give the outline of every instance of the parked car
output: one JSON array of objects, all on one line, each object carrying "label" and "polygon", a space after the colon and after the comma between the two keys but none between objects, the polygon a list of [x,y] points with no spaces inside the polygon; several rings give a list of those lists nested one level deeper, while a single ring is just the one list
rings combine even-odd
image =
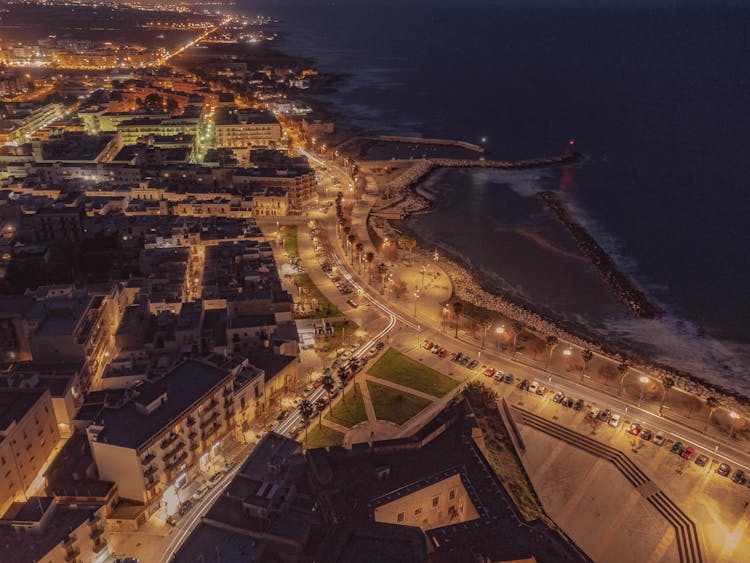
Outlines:
[{"label": "parked car", "polygon": [[610,418],[612,414],[610,409],[605,409],[599,413],[597,417],[599,421],[604,422],[608,421]]},{"label": "parked car", "polygon": [[613,427],[613,428],[617,428],[619,426],[621,418],[619,414],[612,414],[609,420],[609,425]]},{"label": "parked car", "polygon": [[185,514],[192,508],[193,504],[192,500],[188,499],[180,505],[178,511],[180,515],[184,515]]},{"label": "parked car", "polygon": [[232,461],[225,462],[224,467],[223,465],[223,470],[226,474],[228,472],[236,465],[236,461],[232,460]]},{"label": "parked car", "polygon": [[220,482],[223,476],[222,472],[217,472],[209,478],[208,482],[209,486],[213,487],[214,486]]},{"label": "parked car", "polygon": [[448,352],[445,348],[441,348],[437,353],[437,356],[440,358],[445,358]]},{"label": "parked car", "polygon": [[548,390],[547,386],[541,385],[537,388],[536,393],[536,394],[540,396],[544,396]]},{"label": "parked car", "polygon": [[653,435],[651,431],[647,429],[642,429],[639,435],[639,437],[643,440],[647,441],[651,440],[651,439]]},{"label": "parked car", "polygon": [[493,376],[495,373],[495,369],[491,367],[488,367],[485,371],[484,369],[483,375],[487,377],[493,377]]},{"label": "parked car", "polygon": [[498,371],[493,375],[493,379],[497,382],[503,382],[505,378],[505,377],[502,372]]},{"label": "parked car", "polygon": [[288,416],[289,412],[288,410],[283,410],[277,415],[276,420],[280,422],[281,421],[282,421]]},{"label": "parked car", "polygon": [[709,458],[705,455],[702,454],[696,457],[695,464],[700,467],[704,467],[708,462]]},{"label": "parked car", "polygon": [[634,436],[637,436],[641,433],[642,429],[641,425],[637,423],[632,423],[634,424],[631,424],[627,431]]},{"label": "parked car", "polygon": [[666,436],[661,432],[657,432],[653,438],[652,442],[656,445],[659,446],[663,445],[666,439]]},{"label": "parked car", "polygon": [[553,402],[556,403],[561,403],[565,397],[563,392],[557,392],[552,399]]},{"label": "parked car", "polygon": [[573,399],[569,397],[565,397],[561,403],[563,407],[568,408],[572,408],[574,404],[574,400]]},{"label": "parked car", "polygon": [[479,366],[479,362],[476,360],[472,360],[468,363],[467,368],[472,370]]},{"label": "parked car", "polygon": [[670,451],[678,455],[682,455],[682,454],[684,450],[683,444],[679,441],[678,441],[673,444],[673,445]]},{"label": "parked car", "polygon": [[745,484],[746,480],[747,480],[743,470],[736,470],[734,474],[733,474],[731,478],[733,482],[740,485]]},{"label": "parked car", "polygon": [[203,498],[207,493],[209,489],[206,485],[201,485],[195,492],[193,496],[196,500],[199,500]]},{"label": "parked car", "polygon": [[530,386],[530,382],[526,379],[522,379],[518,384],[518,388],[522,390],[528,390]]},{"label": "parked car", "polygon": [[527,388],[528,392],[532,393],[536,393],[537,389],[538,389],[540,384],[535,380],[529,384]]},{"label": "parked car", "polygon": [[375,346],[376,346],[377,349],[380,350],[384,347],[384,343],[382,341],[378,341]]},{"label": "parked car", "polygon": [[599,415],[601,411],[598,407],[592,406],[590,410],[587,414],[587,418],[588,417],[592,419],[598,419]]},{"label": "parked car", "polygon": [[453,358],[453,361],[458,362],[462,359],[463,355],[463,353],[462,352],[458,352]]},{"label": "parked car", "polygon": [[728,476],[731,471],[731,467],[726,463],[721,463],[717,469],[717,473],[722,476]]},{"label": "parked car", "polygon": [[585,403],[583,399],[578,399],[573,406],[574,410],[579,411],[581,411],[585,405]]},{"label": "parked car", "polygon": [[176,518],[174,516],[170,516],[166,519],[166,523],[171,526],[174,527],[176,526],[177,522]]},{"label": "parked car", "polygon": [[442,346],[437,343],[435,343],[435,344],[431,350],[431,353],[436,354],[438,354],[442,348]]},{"label": "parked car", "polygon": [[687,446],[683,451],[681,455],[684,459],[689,460],[692,458],[695,453],[695,449],[691,446]]},{"label": "parked car", "polygon": [[503,379],[504,383],[508,384],[512,384],[514,380],[514,378],[513,374],[509,373],[505,375]]},{"label": "parked car", "polygon": [[426,342],[425,340],[424,349],[426,350],[430,350],[433,348],[434,344],[432,341],[427,340]]}]

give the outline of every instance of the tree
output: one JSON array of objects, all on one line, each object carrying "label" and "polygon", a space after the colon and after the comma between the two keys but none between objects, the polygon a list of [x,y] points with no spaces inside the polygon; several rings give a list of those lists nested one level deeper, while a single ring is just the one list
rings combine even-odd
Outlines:
[{"label": "tree", "polygon": [[720,401],[716,397],[710,396],[706,398],[706,404],[709,409],[709,413],[704,429],[704,433],[707,433],[711,420],[715,411],[720,405]]},{"label": "tree", "polygon": [[590,362],[593,357],[592,351],[586,348],[581,351],[581,357],[583,361],[582,371],[581,376],[581,382],[584,382],[585,373],[588,362]]},{"label": "tree", "polygon": [[667,376],[662,380],[663,392],[662,398],[659,409],[659,414],[662,415],[663,408],[668,390],[672,388],[675,383],[674,378]]},{"label": "tree", "polygon": [[378,267],[378,271],[380,275],[381,279],[381,293],[382,295],[385,291],[385,280],[388,273],[388,268],[385,263],[381,263]]},{"label": "tree", "polygon": [[512,352],[515,356],[517,341],[518,337],[523,329],[523,324],[517,321],[512,322],[513,338],[513,345]]},{"label": "tree", "polygon": [[407,290],[407,286],[406,282],[400,279],[395,279],[397,280],[393,280],[393,284],[392,289],[393,294],[398,300],[402,297]]},{"label": "tree", "polygon": [[460,315],[463,309],[463,304],[459,301],[453,302],[453,310],[455,317],[455,337],[458,338],[458,332],[460,317]]},{"label": "tree", "polygon": [[354,250],[357,238],[355,235],[351,234],[347,237],[347,240],[350,252],[350,264],[354,264]]},{"label": "tree", "polygon": [[156,93],[151,93],[146,96],[143,102],[143,106],[147,109],[154,110],[163,110],[163,100],[162,96]]},{"label": "tree", "polygon": [[483,349],[485,348],[486,334],[488,330],[492,327],[493,323],[492,318],[487,315],[483,315],[479,320],[479,325],[482,330],[482,335],[481,348]]},{"label": "tree", "polygon": [[551,335],[546,338],[546,344],[549,349],[549,353],[545,369],[548,369],[551,362],[552,354],[554,348],[558,341],[557,336]]},{"label": "tree", "polygon": [[368,283],[372,282],[371,281],[371,265],[374,260],[375,256],[373,252],[369,252],[365,253],[364,259],[367,264],[368,274]]},{"label": "tree", "polygon": [[345,402],[345,394],[344,390],[347,382],[347,375],[346,370],[343,366],[338,368],[337,372],[337,376],[340,381],[340,386],[342,389],[342,402],[346,403]]},{"label": "tree", "polygon": [[314,408],[311,402],[307,399],[303,399],[300,403],[298,407],[300,415],[305,425],[305,436],[304,441],[307,442],[307,437],[308,425],[311,418],[314,412]]},{"label": "tree", "polygon": [[364,248],[364,247],[363,243],[359,242],[358,242],[355,247],[357,254],[359,258],[357,264],[358,268],[358,272],[362,273],[361,272],[362,253]]},{"label": "tree", "polygon": [[322,385],[326,391],[328,395],[329,403],[329,414],[332,414],[332,394],[335,387],[335,382],[333,378],[330,374],[325,374],[322,379]]},{"label": "tree", "polygon": [[315,408],[318,413],[319,417],[319,427],[323,426],[322,425],[322,413],[324,410],[326,405],[326,401],[322,397],[318,399],[317,399],[315,403]]}]

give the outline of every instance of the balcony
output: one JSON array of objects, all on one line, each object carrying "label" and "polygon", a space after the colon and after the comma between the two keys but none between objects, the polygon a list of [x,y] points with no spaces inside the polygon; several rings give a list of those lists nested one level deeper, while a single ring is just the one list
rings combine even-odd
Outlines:
[{"label": "balcony", "polygon": [[158,470],[158,466],[149,466],[144,472],[144,476],[147,480]]},{"label": "balcony", "polygon": [[165,438],[161,443],[161,449],[165,449],[176,440],[180,437],[179,436],[178,434],[171,434],[171,435]]},{"label": "balcony", "polygon": [[219,403],[217,399],[213,397],[212,397],[211,401],[205,406],[206,411],[210,410],[216,407]]},{"label": "balcony", "polygon": [[81,552],[80,547],[74,546],[67,549],[64,558],[66,562],[71,563],[79,556]]},{"label": "balcony", "polygon": [[63,547],[67,548],[71,546],[75,543],[76,539],[75,535],[71,535],[66,538],[63,542]]},{"label": "balcony", "polygon": [[233,389],[229,388],[225,388],[223,392],[223,396],[226,398],[228,397],[232,397],[234,393]]},{"label": "balcony", "polygon": [[169,452],[163,456],[163,461],[166,463],[174,456],[184,449],[185,445],[183,441],[179,442],[175,448],[174,448]]},{"label": "balcony", "polygon": [[188,436],[188,439],[192,441],[192,440],[198,436],[197,432],[193,430],[193,431],[190,432]]},{"label": "balcony", "polygon": [[219,414],[216,412],[212,412],[214,413],[205,420],[206,421],[201,422],[200,427],[203,430],[213,424],[219,418]]},{"label": "balcony", "polygon": [[92,529],[90,536],[92,540],[97,541],[97,539],[101,537],[105,531],[103,526],[93,526]]},{"label": "balcony", "polygon": [[234,405],[234,401],[230,398],[231,399],[226,399],[223,403],[223,407],[226,409],[230,408]]},{"label": "balcony", "polygon": [[156,456],[153,452],[149,452],[142,461],[144,466],[145,465],[149,465],[156,457]]},{"label": "balcony", "polygon": [[189,448],[192,452],[193,451],[197,450],[200,446],[199,442],[195,442],[191,441]]},{"label": "balcony", "polygon": [[202,436],[202,440],[206,440],[213,434],[222,426],[216,422],[214,425],[210,427],[203,431]]},{"label": "balcony", "polygon": [[187,426],[190,427],[194,426],[196,422],[196,420],[193,416],[187,418]]},{"label": "balcony", "polygon": [[167,464],[166,465],[165,467],[167,471],[171,471],[186,459],[188,455],[187,452],[183,451],[182,453],[171,462]]},{"label": "balcony", "polygon": [[93,549],[94,553],[99,553],[107,544],[107,542],[103,540],[98,540],[100,541],[95,541],[93,544]]}]

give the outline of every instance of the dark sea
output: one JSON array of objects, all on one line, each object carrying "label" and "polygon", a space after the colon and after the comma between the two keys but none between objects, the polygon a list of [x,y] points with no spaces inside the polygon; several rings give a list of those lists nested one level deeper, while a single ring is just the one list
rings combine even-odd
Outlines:
[{"label": "dark sea", "polygon": [[[658,358],[706,378],[750,393],[750,297],[750,2],[528,1],[439,0],[431,2],[361,0],[244,2],[243,9],[281,19],[285,38],[278,46],[289,53],[313,57],[322,71],[348,74],[336,93],[322,97],[336,106],[346,122],[372,131],[486,141],[490,158],[509,159],[561,154],[570,138],[587,157],[582,163],[567,168],[513,173],[451,170],[432,175],[425,187],[437,200],[434,211],[411,217],[408,225],[432,245],[465,258],[497,285],[609,336],[649,348]],[[534,197],[541,189],[555,189],[600,242],[645,292],[668,312],[660,322],[629,319],[590,266],[577,255],[575,243]]]}]

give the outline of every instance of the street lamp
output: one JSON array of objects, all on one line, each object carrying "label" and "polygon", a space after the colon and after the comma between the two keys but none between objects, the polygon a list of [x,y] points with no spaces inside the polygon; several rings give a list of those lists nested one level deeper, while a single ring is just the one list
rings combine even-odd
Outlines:
[{"label": "street lamp", "polygon": [[500,352],[501,344],[501,336],[505,331],[505,329],[503,325],[499,325],[495,330],[496,334],[497,333],[498,337],[497,342],[498,340],[498,352]]},{"label": "street lamp", "polygon": [[419,296],[419,291],[415,291],[413,295],[414,295],[414,316],[416,319],[417,311],[417,301],[420,295]]},{"label": "street lamp", "polygon": [[732,439],[736,421],[739,417],[739,414],[733,411],[728,414],[730,414],[731,422],[729,433],[729,436],[728,434],[730,440]]},{"label": "street lamp", "polygon": [[645,376],[641,376],[639,379],[642,385],[640,394],[638,402],[638,407],[640,407],[645,388],[645,386],[650,380],[649,378]]},{"label": "street lamp", "polygon": [[442,327],[442,332],[445,333],[446,324],[446,320],[449,313],[449,307],[447,304],[443,306],[442,311],[443,316]]},{"label": "street lamp", "polygon": [[563,351],[563,355],[566,356],[571,356],[572,354],[572,350],[570,347],[564,350]]}]

